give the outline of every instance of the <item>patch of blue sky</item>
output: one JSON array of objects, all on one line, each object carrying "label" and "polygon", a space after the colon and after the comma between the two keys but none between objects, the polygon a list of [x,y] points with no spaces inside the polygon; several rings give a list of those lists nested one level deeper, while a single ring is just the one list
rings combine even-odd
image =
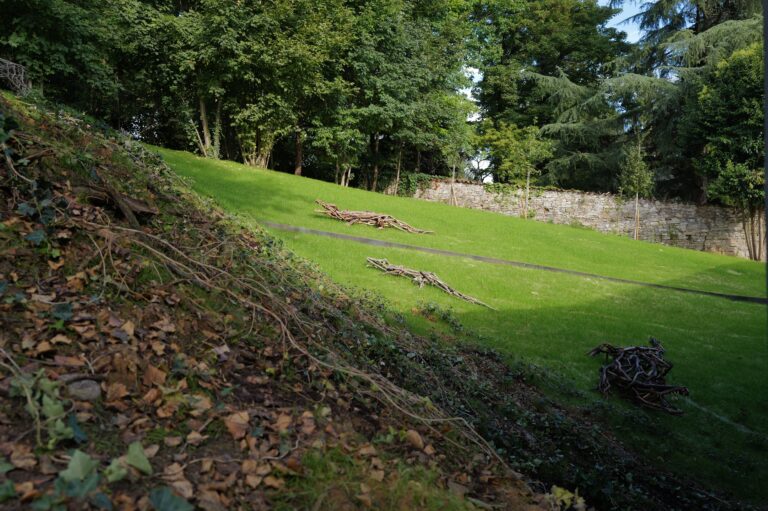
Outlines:
[{"label": "patch of blue sky", "polygon": [[[643,36],[638,24],[628,19],[637,14],[641,11],[641,6],[645,2],[641,1],[625,0],[622,11],[617,14],[608,22],[608,26],[618,29],[627,33],[627,40],[630,42],[636,42]],[[608,5],[611,0],[599,0],[600,5]]]}]

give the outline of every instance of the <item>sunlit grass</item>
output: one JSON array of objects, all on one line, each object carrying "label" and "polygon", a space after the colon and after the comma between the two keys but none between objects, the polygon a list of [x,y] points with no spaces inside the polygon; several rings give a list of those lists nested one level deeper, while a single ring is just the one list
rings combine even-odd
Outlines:
[{"label": "sunlit grass", "polygon": [[[636,241],[623,237],[603,234],[587,229],[529,221],[482,211],[450,207],[446,205],[372,193],[356,189],[343,188],[330,183],[247,167],[233,162],[205,160],[184,152],[160,150],[165,159],[183,176],[194,178],[193,185],[199,193],[216,198],[219,203],[252,218],[405,243],[540,264],[610,276],[718,292],[765,296],[765,268],[761,264],[737,258]],[[315,198],[335,203],[343,209],[364,209],[385,212],[417,227],[435,231],[434,235],[414,235],[389,229],[380,230],[360,225],[350,226],[315,213]]]}]

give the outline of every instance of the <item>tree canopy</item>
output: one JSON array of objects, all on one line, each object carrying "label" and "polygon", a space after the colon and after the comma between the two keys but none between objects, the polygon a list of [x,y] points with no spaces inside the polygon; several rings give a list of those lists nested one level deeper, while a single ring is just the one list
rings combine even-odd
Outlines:
[{"label": "tree canopy", "polygon": [[626,190],[626,156],[639,149],[657,195],[699,201],[730,202],[712,187],[724,169],[757,169],[762,159],[762,10],[757,0],[651,0],[634,16],[644,34],[638,44],[627,43],[625,33],[607,25],[625,0],[600,3],[596,0],[11,0],[0,0],[4,29],[0,34],[0,56],[25,65],[39,93],[84,111],[149,143],[194,150],[209,158],[224,158],[380,191],[410,172],[446,175],[469,170],[469,161],[489,160],[489,169],[473,174],[510,182],[525,174],[530,183],[596,191]]}]

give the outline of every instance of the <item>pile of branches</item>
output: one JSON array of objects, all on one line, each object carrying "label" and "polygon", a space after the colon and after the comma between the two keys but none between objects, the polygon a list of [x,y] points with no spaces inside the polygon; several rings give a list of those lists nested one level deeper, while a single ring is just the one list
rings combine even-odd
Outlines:
[{"label": "pile of branches", "polygon": [[440,289],[446,293],[468,302],[486,307],[495,310],[494,308],[473,297],[464,294],[452,288],[445,283],[434,273],[410,269],[405,267],[390,264],[387,259],[377,259],[369,257],[367,261],[369,265],[382,271],[387,274],[392,275],[411,278],[421,288],[426,284],[434,286]]},{"label": "pile of branches", "polygon": [[393,227],[400,230],[411,233],[423,234],[432,233],[432,231],[418,229],[389,215],[374,212],[364,211],[357,211],[341,210],[335,205],[319,200],[314,201],[324,209],[314,211],[325,214],[335,219],[346,222],[350,225],[359,223],[374,226],[380,229],[387,227]]},{"label": "pile of branches", "polygon": [[600,370],[600,381],[597,389],[602,393],[607,394],[613,386],[619,389],[641,405],[673,414],[681,414],[682,410],[670,404],[667,400],[668,396],[675,394],[688,395],[688,387],[669,385],[666,381],[666,376],[672,368],[672,364],[663,358],[665,351],[658,340],[651,338],[649,342],[650,346],[616,347],[609,344],[601,344],[589,352],[589,356],[596,356],[603,353],[610,362],[604,365]]}]

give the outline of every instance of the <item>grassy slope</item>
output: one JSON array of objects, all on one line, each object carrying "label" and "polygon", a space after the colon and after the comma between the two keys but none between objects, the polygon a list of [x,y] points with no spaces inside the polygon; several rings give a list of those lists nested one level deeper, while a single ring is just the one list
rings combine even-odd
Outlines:
[{"label": "grassy slope", "polygon": [[[309,235],[278,233],[295,252],[316,262],[337,281],[378,291],[404,313],[409,311],[425,300],[452,309],[464,325],[481,334],[489,345],[509,354],[523,356],[561,373],[584,395],[581,405],[595,398],[588,391],[593,386],[598,362],[585,356],[587,350],[603,340],[626,345],[653,335],[663,340],[675,365],[674,381],[690,386],[693,403],[682,403],[688,414],[681,418],[630,411],[622,404],[607,416],[617,433],[628,436],[632,443],[715,486],[731,489],[744,497],[768,497],[760,482],[768,473],[765,436],[768,431],[768,402],[759,390],[765,382],[765,308],[761,306],[545,272],[497,266],[473,261],[369,246]],[[530,222],[487,213],[339,188],[334,185],[277,173],[253,170],[232,163],[203,161],[188,154],[162,150],[165,159],[181,174],[193,179],[195,189],[248,218],[273,221],[412,244],[494,256],[638,280],[702,289],[757,295],[764,293],[764,266],[749,261],[644,243],[581,229]],[[376,210],[390,213],[416,226],[437,231],[435,236],[419,236],[343,224],[312,213],[315,197],[336,203],[343,208]],[[366,256],[385,257],[397,264],[434,271],[456,288],[492,304],[498,312],[459,302],[433,289],[421,289],[402,279],[387,277],[365,267]],[[406,315],[417,328],[425,328],[425,321]],[[745,427],[759,434],[744,433]]]},{"label": "grassy slope", "polygon": [[[258,171],[231,162],[198,160],[187,153],[162,150],[164,157],[184,175],[205,180],[205,187],[200,192],[214,197],[223,205],[253,218],[406,243],[547,265],[611,276],[712,291],[765,296],[765,273],[762,265],[745,260],[631,240],[627,238],[602,234],[591,230],[528,221],[475,210],[450,208],[444,205],[369,193],[361,190],[344,188],[316,180],[302,179],[283,173]],[[360,226],[350,227],[314,213],[316,198],[335,203],[344,209],[382,210],[418,227],[435,231],[436,235],[417,237],[402,232],[380,231]]]}]

